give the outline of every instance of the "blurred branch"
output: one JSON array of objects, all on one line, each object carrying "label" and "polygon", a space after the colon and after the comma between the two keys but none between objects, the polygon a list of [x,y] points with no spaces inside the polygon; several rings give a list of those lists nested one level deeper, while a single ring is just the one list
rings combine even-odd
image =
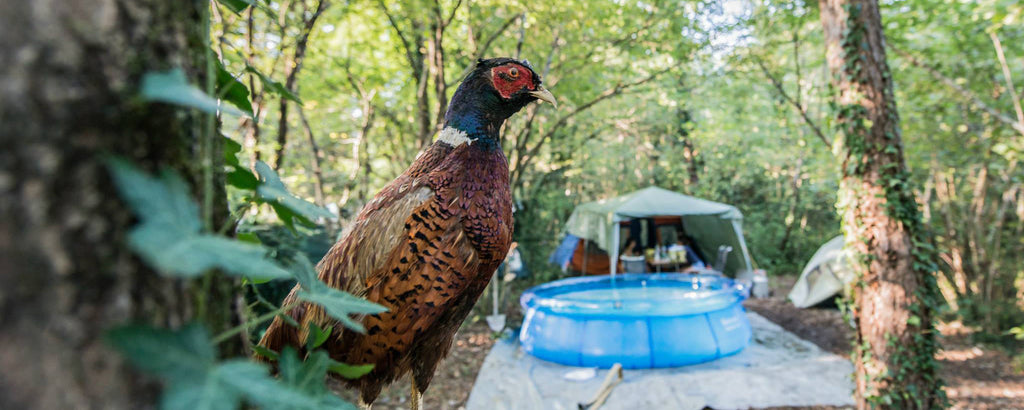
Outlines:
[{"label": "blurred branch", "polygon": [[994,31],[989,33],[994,46],[996,50],[998,59],[1000,63],[1004,76],[1004,80],[1016,114],[1018,123],[1024,124],[1024,110],[1022,110],[1021,104],[1011,77],[1011,72],[1009,68],[1005,57],[1003,48],[997,35]]},{"label": "blurred branch", "polygon": [[444,21],[442,25],[442,26],[446,28],[450,25],[453,20],[455,16],[457,11],[461,5],[462,4],[462,0],[457,0],[457,1],[454,7],[452,8],[450,13],[448,17]]},{"label": "blurred branch", "polygon": [[785,90],[779,79],[772,75],[761,59],[755,55],[754,58],[764,75],[768,78],[779,93],[784,99],[795,107],[805,122],[826,146],[831,150],[832,146],[831,142],[826,137],[819,126],[811,119],[802,103],[790,96]]},{"label": "blurred branch", "polygon": [[[671,70],[675,66],[671,66],[662,70],[653,73],[641,79],[625,84],[619,84],[602,92],[592,99],[581,105],[575,107],[572,111],[558,119],[539,140],[536,145],[531,148],[524,155],[516,157],[515,166],[513,169],[513,187],[518,182],[521,175],[523,167],[533,159],[546,142],[570,119],[592,107],[598,103],[605,100],[621,94],[632,88],[649,82],[661,75]],[[525,141],[523,145],[525,147]]]},{"label": "blurred branch", "polygon": [[520,15],[520,31],[519,36],[516,47],[515,57],[516,61],[521,59],[521,53],[522,47],[524,43],[526,34],[525,26],[527,17],[525,12]]},{"label": "blurred branch", "polygon": [[450,83],[446,84],[450,86],[457,82],[461,81],[476,67],[476,60],[482,58],[488,51],[493,42],[513,24],[513,23],[524,14],[519,13],[506,20],[504,24],[484,41],[483,45],[478,49],[473,57],[462,73]]},{"label": "blurred branch", "polygon": [[891,44],[888,46],[898,54],[910,61],[912,65],[923,69],[928,72],[931,76],[946,85],[977,106],[991,115],[1000,122],[1004,123],[1012,128],[1022,135],[1024,135],[1024,123],[1016,121],[1012,118],[987,104],[972,92],[960,86],[953,80],[929,65],[921,61],[907,52]]},{"label": "blurred branch", "polygon": [[316,205],[322,207],[325,205],[324,196],[324,182],[321,165],[323,155],[315,139],[312,129],[306,116],[302,105],[297,105],[297,110],[311,148],[311,164],[314,177],[314,198]]},{"label": "blurred branch", "polygon": [[[286,76],[285,87],[287,91],[294,93],[296,89],[297,77],[302,68],[308,44],[308,40],[317,21],[330,3],[324,0],[319,0],[313,13],[307,20],[303,14],[303,26],[295,46],[295,50],[291,59],[291,63],[286,65]],[[279,115],[277,145],[275,152],[274,170],[279,171],[284,162],[285,149],[287,144],[289,99],[282,95],[279,104]]]},{"label": "blurred branch", "polygon": [[413,53],[409,41],[404,32],[400,27],[383,0],[378,0],[378,3],[388,20],[390,24],[398,36],[405,52],[406,57],[411,67],[415,68],[417,63],[415,58],[413,57]]}]

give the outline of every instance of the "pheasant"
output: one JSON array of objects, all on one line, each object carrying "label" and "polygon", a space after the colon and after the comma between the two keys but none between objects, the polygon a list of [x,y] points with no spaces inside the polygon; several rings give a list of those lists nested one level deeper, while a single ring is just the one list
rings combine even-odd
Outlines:
[{"label": "pheasant", "polygon": [[[347,231],[317,265],[319,279],[332,286],[386,307],[389,311],[360,318],[366,334],[347,330],[316,305],[302,303],[286,313],[301,326],[293,328],[278,316],[272,323],[258,344],[276,352],[288,345],[301,350],[311,323],[332,332],[324,346],[333,359],[350,364],[374,364],[373,370],[358,379],[342,381],[359,390],[361,407],[369,408],[384,387],[410,371],[412,375],[411,409],[417,409],[439,361],[448,354],[454,335],[508,251],[512,241],[513,221],[508,162],[501,147],[500,132],[504,121],[533,101],[541,100],[556,104],[554,96],[542,86],[541,79],[528,62],[507,58],[479,60],[474,70],[465,78],[451,99],[440,135],[405,172],[388,184],[361,210]],[[298,285],[282,304],[295,303]]]}]

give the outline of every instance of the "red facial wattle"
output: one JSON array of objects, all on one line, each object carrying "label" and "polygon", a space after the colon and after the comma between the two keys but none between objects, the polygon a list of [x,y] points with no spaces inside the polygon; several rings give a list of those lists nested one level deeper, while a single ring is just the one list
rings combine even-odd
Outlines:
[{"label": "red facial wattle", "polygon": [[532,71],[520,65],[514,63],[496,67],[491,70],[491,78],[494,87],[502,97],[507,99],[511,98],[513,94],[525,88],[528,91],[533,91],[535,88]]}]

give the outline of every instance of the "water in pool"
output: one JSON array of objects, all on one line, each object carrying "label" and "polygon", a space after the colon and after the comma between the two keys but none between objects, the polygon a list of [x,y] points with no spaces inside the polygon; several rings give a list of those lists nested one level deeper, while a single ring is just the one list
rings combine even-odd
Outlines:
[{"label": "water in pool", "polygon": [[[666,282],[656,281],[652,286],[646,281],[632,281],[620,283],[613,287],[609,282],[604,287],[576,290],[560,293],[555,297],[560,301],[573,305],[581,311],[586,311],[588,307],[606,314],[636,314],[661,315],[698,313],[720,308],[735,302],[736,298],[735,294],[727,292],[716,292],[721,286],[701,286],[698,282],[690,283],[679,281]],[[597,304],[605,305],[605,309],[597,308]]]}]

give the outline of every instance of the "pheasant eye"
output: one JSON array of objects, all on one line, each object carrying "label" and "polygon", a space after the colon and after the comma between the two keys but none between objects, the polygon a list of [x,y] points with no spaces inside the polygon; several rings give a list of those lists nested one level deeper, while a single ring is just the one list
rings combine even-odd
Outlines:
[{"label": "pheasant eye", "polygon": [[519,74],[519,70],[515,67],[513,67],[508,71],[508,75],[512,78],[518,78]]}]

